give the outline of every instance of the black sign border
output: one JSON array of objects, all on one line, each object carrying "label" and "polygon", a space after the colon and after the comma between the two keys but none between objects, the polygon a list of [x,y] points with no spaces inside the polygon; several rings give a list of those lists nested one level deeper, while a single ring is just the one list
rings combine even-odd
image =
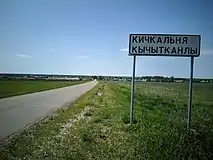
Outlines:
[{"label": "black sign border", "polygon": [[[201,35],[191,34],[129,34],[129,56],[167,56],[172,57],[170,56],[175,57],[198,57],[200,56],[201,40]],[[137,35],[142,36],[142,35],[147,36],[197,36],[199,37],[199,41],[198,54],[194,55],[182,55],[184,54],[179,55],[175,54],[177,55],[169,54],[162,53],[152,54],[132,54],[130,53],[131,45],[131,38],[133,35]]]}]

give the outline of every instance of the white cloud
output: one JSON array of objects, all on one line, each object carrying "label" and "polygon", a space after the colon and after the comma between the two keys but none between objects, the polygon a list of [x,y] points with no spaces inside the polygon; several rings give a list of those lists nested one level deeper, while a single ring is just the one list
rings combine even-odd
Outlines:
[{"label": "white cloud", "polygon": [[128,52],[128,48],[124,48],[119,50],[122,52]]},{"label": "white cloud", "polygon": [[31,56],[24,54],[17,54],[16,56],[20,58],[27,59],[27,58],[31,58]]},{"label": "white cloud", "polygon": [[81,56],[77,56],[76,58],[81,59],[86,59],[90,57],[83,55],[79,55]]}]

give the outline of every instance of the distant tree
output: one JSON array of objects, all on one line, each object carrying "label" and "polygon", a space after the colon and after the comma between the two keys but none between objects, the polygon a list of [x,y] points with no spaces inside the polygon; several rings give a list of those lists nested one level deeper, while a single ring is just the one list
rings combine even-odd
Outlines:
[{"label": "distant tree", "polygon": [[147,82],[151,82],[151,78],[146,78],[147,80]]},{"label": "distant tree", "polygon": [[98,76],[98,80],[103,80],[103,76]]},{"label": "distant tree", "polygon": [[96,79],[97,79],[97,76],[94,76],[91,78]]},{"label": "distant tree", "polygon": [[170,79],[171,82],[174,82],[174,78],[173,75]]}]

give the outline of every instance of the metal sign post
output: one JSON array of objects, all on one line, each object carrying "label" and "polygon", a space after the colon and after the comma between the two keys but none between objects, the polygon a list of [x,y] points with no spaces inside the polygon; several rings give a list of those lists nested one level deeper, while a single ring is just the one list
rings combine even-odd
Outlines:
[{"label": "metal sign post", "polygon": [[134,92],[135,86],[134,88],[135,80],[135,68],[136,60],[136,56],[134,56],[133,59],[133,72],[132,76],[131,91],[131,99],[130,114],[130,123],[133,123],[134,115]]},{"label": "metal sign post", "polygon": [[187,125],[187,129],[188,133],[190,133],[191,123],[191,114],[192,100],[192,90],[193,76],[194,61],[194,57],[192,55],[191,59],[190,68],[190,74],[189,85],[189,89],[188,104],[188,114]]}]

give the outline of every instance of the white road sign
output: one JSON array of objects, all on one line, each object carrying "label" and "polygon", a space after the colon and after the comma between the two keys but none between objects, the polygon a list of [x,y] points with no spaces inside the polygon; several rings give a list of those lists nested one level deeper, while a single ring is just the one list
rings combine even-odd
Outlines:
[{"label": "white road sign", "polygon": [[129,39],[129,55],[133,55],[154,56],[180,56],[185,57],[192,56],[196,57],[200,56],[200,43],[201,39],[200,35],[189,35],[169,34],[130,34]]}]

